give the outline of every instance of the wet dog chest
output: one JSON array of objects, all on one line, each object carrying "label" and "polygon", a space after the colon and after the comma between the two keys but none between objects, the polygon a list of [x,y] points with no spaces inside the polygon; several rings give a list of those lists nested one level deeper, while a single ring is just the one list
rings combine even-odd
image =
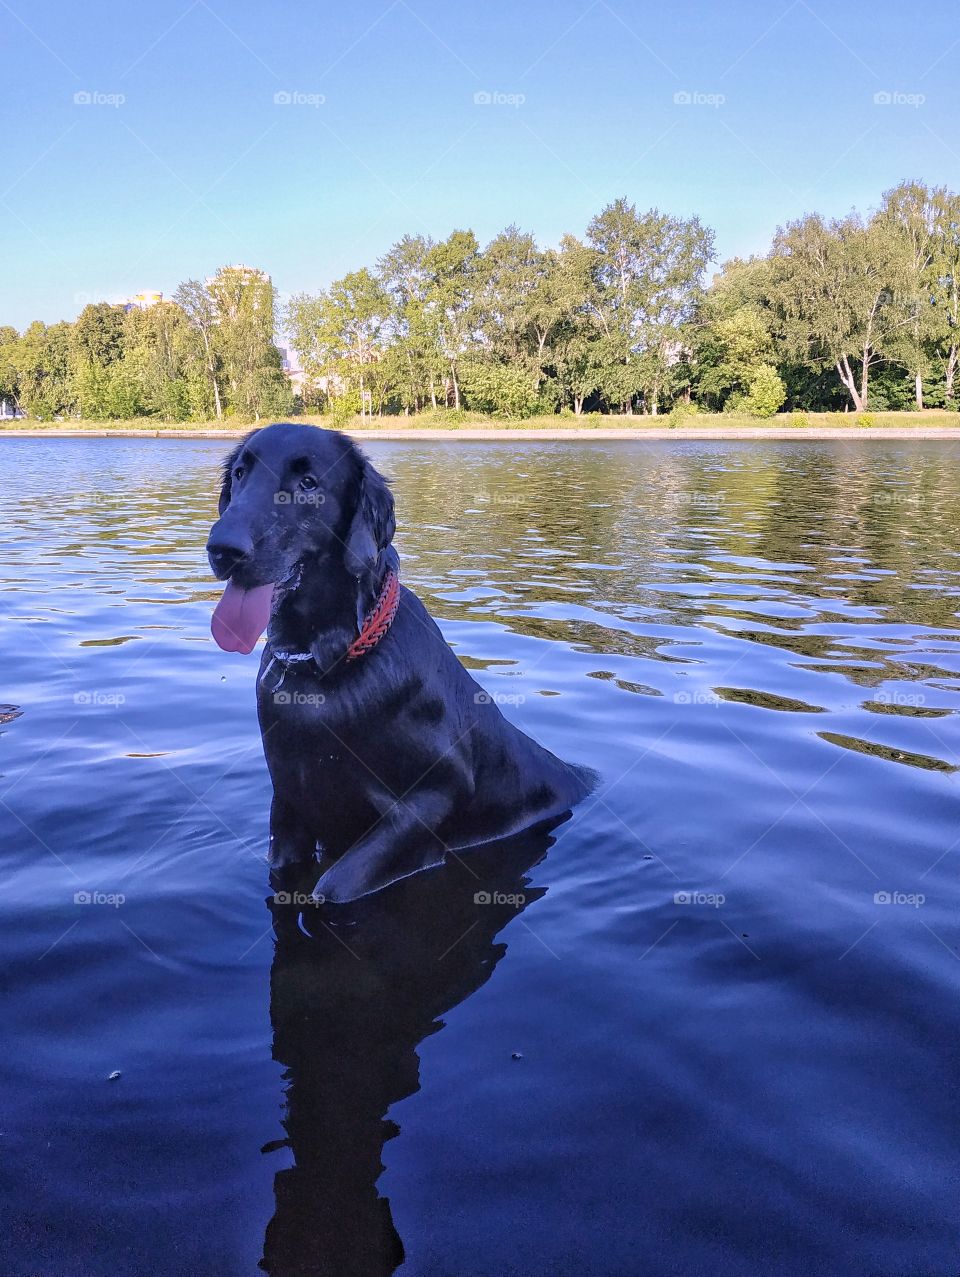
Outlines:
[{"label": "wet dog chest", "polygon": [[265,751],[276,787],[305,789],[314,792],[327,786],[368,789],[381,771],[392,770],[391,752],[383,750],[375,714],[366,711],[356,698],[322,680],[290,669],[279,686],[269,690],[261,684],[258,689],[258,708]]},{"label": "wet dog chest", "polygon": [[468,741],[449,736],[442,701],[426,696],[416,682],[402,685],[385,694],[381,686],[366,681],[321,679],[304,670],[288,668],[278,686],[269,678],[262,678],[258,687],[258,708],[265,752],[277,795],[342,804],[378,802],[383,795],[392,801],[412,789],[441,784],[452,790],[462,788],[466,774]]}]

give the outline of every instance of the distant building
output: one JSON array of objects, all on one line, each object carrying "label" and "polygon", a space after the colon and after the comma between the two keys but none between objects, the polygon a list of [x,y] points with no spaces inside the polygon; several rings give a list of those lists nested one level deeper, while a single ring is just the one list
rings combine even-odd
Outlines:
[{"label": "distant building", "polygon": [[[271,278],[268,273],[258,268],[251,267],[241,263],[237,263],[223,268],[235,272],[242,277],[244,283],[251,282],[271,282]],[[217,276],[208,276],[203,283],[209,288],[215,281]]]},{"label": "distant building", "polygon": [[299,362],[298,354],[291,347],[278,346],[282,364],[282,369],[289,382],[291,389],[295,395],[302,395],[306,378],[306,374]]},{"label": "distant building", "polygon": [[128,312],[135,310],[146,310],[163,302],[163,292],[155,290],[146,290],[140,292],[123,304],[124,310]]},{"label": "distant building", "polygon": [[[245,289],[253,285],[262,285],[272,286],[272,281],[270,275],[262,270],[238,263],[220,269],[233,272],[241,288]],[[230,305],[220,287],[223,281],[216,276],[208,276],[204,282],[208,290],[217,289],[216,295],[220,306]],[[253,295],[253,309],[258,310],[263,299],[261,292],[255,291]]]}]

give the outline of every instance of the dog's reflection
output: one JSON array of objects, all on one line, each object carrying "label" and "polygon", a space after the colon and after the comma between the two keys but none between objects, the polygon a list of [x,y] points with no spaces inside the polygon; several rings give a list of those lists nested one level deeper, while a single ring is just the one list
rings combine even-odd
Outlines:
[{"label": "dog's reflection", "polygon": [[288,1148],[295,1164],[275,1175],[276,1213],[267,1227],[261,1268],[275,1277],[378,1277],[393,1273],[405,1256],[387,1199],[378,1194],[376,1183],[383,1170],[382,1146],[400,1130],[386,1115],[390,1106],[420,1089],[418,1043],[444,1026],[441,1017],[485,983],[508,947],[495,939],[500,931],[545,890],[531,887],[526,875],[552,845],[555,822],[413,877],[355,905],[305,911],[306,936],[298,925],[296,905],[274,906],[277,945],[270,979],[274,1058],[286,1066],[286,1139],[268,1145],[265,1151]]}]

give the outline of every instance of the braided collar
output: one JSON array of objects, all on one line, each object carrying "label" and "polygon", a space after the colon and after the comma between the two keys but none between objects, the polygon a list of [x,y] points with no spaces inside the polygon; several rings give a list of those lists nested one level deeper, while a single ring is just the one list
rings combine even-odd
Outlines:
[{"label": "braided collar", "polygon": [[[353,662],[376,646],[389,630],[396,616],[400,601],[400,584],[398,571],[391,568],[386,574],[378,597],[363,622],[359,633],[347,648],[343,658],[347,662]],[[276,649],[271,652],[271,659],[260,680],[265,679],[274,663],[282,665],[284,674],[289,666],[309,663],[314,659],[311,652],[292,652]]]},{"label": "braided collar", "polygon": [[385,576],[383,586],[373,607],[364,620],[360,632],[347,649],[345,656],[346,661],[352,662],[376,646],[388,631],[393,623],[399,607],[400,593],[399,575],[395,569],[390,569]]}]

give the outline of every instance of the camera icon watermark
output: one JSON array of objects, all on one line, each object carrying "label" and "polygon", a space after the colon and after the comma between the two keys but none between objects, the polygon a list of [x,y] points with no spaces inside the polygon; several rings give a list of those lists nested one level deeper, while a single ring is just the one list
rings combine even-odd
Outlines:
[{"label": "camera icon watermark", "polygon": [[674,893],[673,899],[674,905],[700,905],[718,908],[726,903],[726,896],[722,893],[709,893],[696,890],[682,890]]},{"label": "camera icon watermark", "polygon": [[105,905],[116,908],[122,906],[126,901],[125,895],[121,893],[106,893],[97,890],[91,891],[82,890],[74,893],[73,900],[75,905]]},{"label": "camera icon watermark", "polygon": [[522,705],[527,699],[525,695],[518,693],[492,693],[481,690],[474,694],[474,703],[478,705],[506,705],[515,706]]},{"label": "camera icon watermark", "polygon": [[926,902],[926,896],[921,893],[906,893],[898,891],[877,891],[873,897],[874,903],[880,905],[906,905],[911,907],[918,908]]},{"label": "camera icon watermark", "polygon": [[292,705],[318,707],[324,704],[326,699],[325,695],[320,693],[291,692],[280,690],[273,693],[273,702],[277,705]]},{"label": "camera icon watermark", "polygon": [[91,106],[107,106],[117,109],[126,102],[126,96],[122,93],[106,93],[99,91],[80,90],[74,93],[72,99],[74,105]]},{"label": "camera icon watermark", "polygon": [[104,292],[92,293],[85,291],[78,291],[73,294],[73,303],[80,309],[92,304],[103,303],[113,306],[123,305],[126,300],[126,294]]},{"label": "camera icon watermark", "polygon": [[715,109],[724,105],[727,99],[723,93],[708,93],[690,90],[682,90],[674,93],[672,98],[674,105],[693,106],[707,106]]},{"label": "camera icon watermark", "polygon": [[313,892],[309,893],[280,891],[274,894],[273,899],[274,904],[282,906],[294,906],[307,907],[321,905],[325,902],[325,894]]},{"label": "camera icon watermark", "polygon": [[919,498],[916,494],[907,492],[896,492],[886,491],[874,494],[873,501],[878,505],[895,505],[908,504],[913,505],[918,504]]},{"label": "camera icon watermark", "polygon": [[720,706],[721,699],[714,691],[699,691],[693,692],[681,691],[673,694],[672,699],[675,705],[708,705],[715,708]]},{"label": "camera icon watermark", "polygon": [[496,491],[492,492],[485,489],[480,489],[474,495],[475,500],[482,503],[516,506],[524,503],[524,498],[520,493],[500,492]]},{"label": "camera icon watermark", "polygon": [[73,695],[73,703],[78,706],[104,706],[117,707],[125,703],[126,699],[124,693],[101,691],[79,691]]},{"label": "camera icon watermark", "polygon": [[298,90],[281,90],[273,93],[273,104],[279,106],[303,106],[318,108],[326,103],[327,99],[324,94],[312,92],[305,92]]},{"label": "camera icon watermark", "polygon": [[299,489],[292,492],[281,490],[274,493],[274,505],[323,505],[325,501],[325,494],[318,490],[304,491]]},{"label": "camera icon watermark", "polygon": [[878,91],[873,94],[873,104],[879,106],[906,106],[916,109],[926,103],[926,95],[919,93],[906,93],[899,91]]},{"label": "camera icon watermark", "polygon": [[890,692],[879,691],[874,698],[875,704],[909,708],[919,708],[925,705],[926,697],[920,693],[910,693],[894,691]]},{"label": "camera icon watermark", "polygon": [[473,93],[473,101],[476,106],[506,106],[517,108],[525,104],[526,100],[526,95],[522,93],[507,93],[499,91],[482,90]]},{"label": "camera icon watermark", "polygon": [[478,905],[505,905],[516,908],[521,908],[526,902],[525,893],[509,893],[481,890],[474,894],[474,903]]}]

